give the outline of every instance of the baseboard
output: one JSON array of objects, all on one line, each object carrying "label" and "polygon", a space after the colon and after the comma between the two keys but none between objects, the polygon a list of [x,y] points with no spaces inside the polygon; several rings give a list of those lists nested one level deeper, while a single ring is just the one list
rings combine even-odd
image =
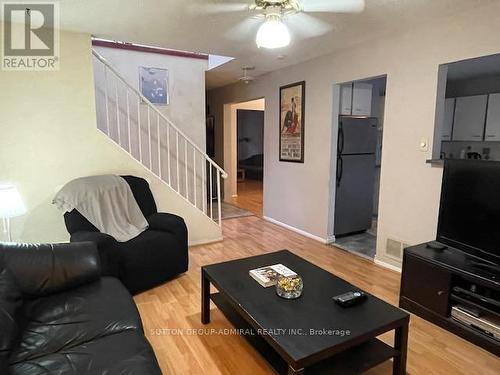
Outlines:
[{"label": "baseboard", "polygon": [[326,240],[327,241],[326,244],[330,244],[328,245],[335,243],[336,239],[335,235],[331,235],[327,237]]},{"label": "baseboard", "polygon": [[269,217],[263,216],[263,219],[277,225],[292,231],[309,238],[315,240],[324,244],[329,244],[328,239],[323,238],[302,230],[276,220]]},{"label": "baseboard", "polygon": [[189,241],[189,247],[195,246],[206,245],[223,241],[223,237],[222,236],[219,238],[207,240],[203,240]]},{"label": "baseboard", "polygon": [[376,258],[374,260],[375,264],[379,265],[380,266],[391,270],[400,273],[402,272],[401,268],[393,265],[389,263],[382,261]]}]

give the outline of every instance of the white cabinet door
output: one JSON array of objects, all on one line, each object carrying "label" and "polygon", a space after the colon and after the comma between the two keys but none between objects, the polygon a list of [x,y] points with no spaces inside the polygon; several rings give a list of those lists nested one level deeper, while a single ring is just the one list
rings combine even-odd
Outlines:
[{"label": "white cabinet door", "polygon": [[449,98],[445,100],[445,104],[444,119],[442,131],[442,141],[449,141],[452,139],[453,123],[454,119],[455,103],[455,98]]},{"label": "white cabinet door", "polygon": [[345,85],[341,85],[340,100],[341,103],[340,112],[341,115],[351,115],[352,113],[352,84],[343,84]]},{"label": "white cabinet door", "polygon": [[364,83],[354,83],[353,92],[353,96],[352,115],[357,116],[371,116],[372,99],[373,91],[373,85]]},{"label": "white cabinet door", "polygon": [[498,93],[496,94],[490,94],[489,98],[488,111],[487,116],[485,140],[488,141],[500,141],[500,94]]},{"label": "white cabinet door", "polygon": [[488,96],[486,95],[462,97],[456,99],[456,102],[453,131],[453,141],[482,141],[484,136],[484,129]]}]

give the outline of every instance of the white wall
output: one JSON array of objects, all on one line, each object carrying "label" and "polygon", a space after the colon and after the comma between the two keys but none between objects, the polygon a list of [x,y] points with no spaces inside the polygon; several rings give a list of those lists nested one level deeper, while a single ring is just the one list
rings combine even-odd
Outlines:
[{"label": "white wall", "polygon": [[90,35],[62,32],[60,70],[53,72],[10,72],[0,71],[0,177],[0,183],[11,183],[17,185],[28,209],[28,214],[13,220],[13,236],[15,241],[38,242],[66,241],[69,237],[65,228],[62,215],[51,203],[57,188],[75,178],[88,175],[105,174],[131,174],[145,177],[150,182],[159,210],[179,214],[185,218],[189,229],[191,243],[216,240],[221,238],[220,228],[178,196],[111,141],[96,128],[96,119],[91,52]]},{"label": "white wall", "polygon": [[[452,17],[421,24],[421,28],[392,35],[336,53],[259,77],[255,83],[247,86],[233,85],[211,91],[209,95],[210,106],[216,117],[218,133],[218,159],[222,159],[224,104],[238,102],[258,97],[266,98],[264,181],[264,215],[324,239],[331,233],[328,211],[330,197],[329,184],[335,172],[330,166],[332,151],[332,140],[337,130],[332,127],[333,84],[388,74],[385,114],[377,252],[377,259],[397,265],[401,263],[385,254],[386,242],[390,237],[410,244],[435,239],[442,170],[425,163],[433,151],[421,152],[418,147],[422,137],[433,140],[438,69],[439,64],[500,52],[500,1]],[[279,110],[278,95],[280,86],[302,80],[306,81],[305,164],[279,162],[278,138]]]}]

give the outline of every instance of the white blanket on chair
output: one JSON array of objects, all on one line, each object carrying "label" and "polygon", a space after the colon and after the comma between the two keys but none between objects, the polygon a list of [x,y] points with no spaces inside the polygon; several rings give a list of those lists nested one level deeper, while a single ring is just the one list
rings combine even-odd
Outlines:
[{"label": "white blanket on chair", "polygon": [[137,236],[148,228],[148,224],[137,203],[127,182],[121,177],[114,175],[103,175],[80,178],[74,180],[66,184],[56,195],[53,202],[59,209],[69,212],[75,209],[101,232],[110,235],[120,242],[125,242]]}]

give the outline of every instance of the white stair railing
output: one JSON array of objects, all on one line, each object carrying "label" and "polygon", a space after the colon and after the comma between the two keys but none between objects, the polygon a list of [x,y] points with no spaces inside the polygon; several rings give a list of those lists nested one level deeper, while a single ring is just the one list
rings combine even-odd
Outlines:
[{"label": "white stair railing", "polygon": [[227,173],[133,86],[103,57],[93,49],[95,75],[97,123],[98,127],[113,141],[187,201],[221,226],[221,180],[227,178]]}]

